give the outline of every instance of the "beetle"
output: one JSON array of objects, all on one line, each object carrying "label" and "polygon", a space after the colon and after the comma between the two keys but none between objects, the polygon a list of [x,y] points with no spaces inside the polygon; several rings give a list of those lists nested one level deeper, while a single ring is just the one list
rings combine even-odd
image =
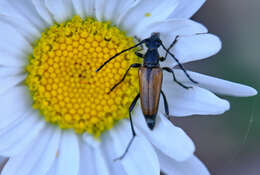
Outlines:
[{"label": "beetle", "polygon": [[[131,68],[139,68],[139,93],[134,99],[132,103],[129,108],[129,115],[132,133],[132,137],[123,155],[116,159],[121,159],[125,156],[129,149],[136,135],[134,128],[131,113],[140,97],[141,107],[147,124],[150,129],[153,130],[156,122],[156,117],[157,115],[160,96],[161,93],[164,101],[164,106],[166,115],[169,116],[169,112],[168,103],[165,95],[161,88],[163,77],[162,71],[164,70],[172,74],[174,81],[181,86],[186,89],[191,88],[183,84],[176,79],[174,72],[171,68],[167,67],[162,67],[161,69],[159,62],[165,61],[168,54],[178,63],[178,65],[183,71],[189,80],[197,85],[197,82],[191,78],[177,58],[169,50],[177,43],[178,36],[175,38],[168,49],[166,48],[160,38],[160,33],[156,32],[157,33],[152,33],[150,37],[145,39],[141,41],[135,45],[116,54],[110,58],[99,67],[96,72],[100,71],[105,65],[115,58],[123,53],[135,48],[144,44],[146,45],[147,49],[146,53],[144,55],[138,52],[134,53],[139,57],[144,58],[143,64],[136,63],[129,66],[123,77],[119,82],[114,85],[108,93],[112,92],[118,85],[124,81],[128,73]],[[160,57],[158,50],[160,46],[166,51],[166,55],[164,57]]]}]

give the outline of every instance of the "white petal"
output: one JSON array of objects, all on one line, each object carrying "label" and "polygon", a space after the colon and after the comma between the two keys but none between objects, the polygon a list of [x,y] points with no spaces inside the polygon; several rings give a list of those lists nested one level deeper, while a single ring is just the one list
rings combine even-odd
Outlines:
[{"label": "white petal", "polygon": [[[50,127],[48,129],[47,126],[44,130],[31,146],[23,153],[17,156],[11,157],[9,160],[2,173],[4,175],[29,175],[35,164],[39,161],[41,157],[46,155],[43,154],[45,149],[48,149],[49,141],[52,135],[52,131]],[[39,175],[39,171],[37,171],[37,175]]]},{"label": "white petal", "polygon": [[114,161],[115,158],[117,158],[117,156],[114,149],[111,149],[112,140],[111,136],[107,133],[104,133],[102,136],[101,141],[102,139],[102,149],[106,158],[109,168],[113,175],[118,175],[116,174],[123,175],[127,175],[127,174],[124,170],[120,162],[121,161]]},{"label": "white petal", "polygon": [[[128,9],[130,9],[134,6],[132,5],[137,3],[137,2],[133,0],[123,0],[125,1],[119,0],[98,0],[96,1],[90,0],[86,1],[83,1],[83,4],[85,8],[85,13],[89,16],[95,17],[99,20],[101,20],[112,21],[114,24],[119,25],[120,21],[120,20],[128,11]],[[138,0],[136,1],[141,1],[139,0]]]},{"label": "white petal", "polygon": [[95,7],[94,9],[95,5],[95,0],[83,0],[84,14],[89,17],[91,17],[95,16]]},{"label": "white petal", "polygon": [[58,149],[60,143],[61,135],[61,129],[59,128],[52,127],[52,131],[53,133],[51,138],[50,138],[46,147],[40,158],[33,167],[33,168],[31,171],[30,175],[36,175],[34,174],[41,175],[46,175],[46,174],[50,169],[53,164],[55,159],[57,155]]},{"label": "white petal", "polygon": [[[224,95],[228,95],[242,97],[253,96],[257,94],[257,92],[255,89],[245,85],[239,84],[241,83],[236,83],[209,76],[193,72],[189,71],[188,72],[191,77],[199,83],[198,86],[205,88],[216,93]],[[175,70],[176,76],[180,81],[185,83],[189,83],[189,81],[186,77],[181,70]]]},{"label": "white petal", "polygon": [[61,23],[71,18],[72,16],[72,4],[71,0],[54,0],[56,1],[50,0],[45,0],[46,7],[48,8],[48,9],[52,14],[54,18],[57,22]]},{"label": "white petal", "polygon": [[85,175],[87,171],[88,173],[88,175],[96,175],[96,168],[94,154],[93,148],[91,147],[85,142],[81,140],[80,141],[79,143],[80,147],[80,161],[79,174],[77,175]]},{"label": "white petal", "polygon": [[192,157],[187,160],[180,162],[174,160],[163,154],[159,151],[157,151],[158,156],[159,158],[162,171],[166,173],[168,175],[210,175],[209,171],[208,170],[205,166],[197,157],[193,155]]},{"label": "white petal", "polygon": [[5,118],[5,122],[1,123],[0,128],[0,134],[7,131],[13,130],[26,119],[29,117],[27,116],[32,116],[34,112],[33,109],[27,109],[24,113],[20,115],[16,115],[11,117]]},{"label": "white petal", "polygon": [[22,19],[18,19],[15,17],[3,15],[0,15],[0,21],[1,21],[6,24],[10,25],[12,27],[18,32],[30,43],[34,43],[36,39],[37,39],[41,36],[41,32],[32,24],[26,20]]},{"label": "white petal", "polygon": [[[138,2],[138,3],[135,7],[128,11],[126,15],[121,19],[121,24],[120,24],[124,29],[128,31],[130,35],[133,35],[138,34],[151,23],[164,20],[168,18],[168,17],[177,6],[177,1],[173,0],[161,0],[159,4],[157,0],[143,0]],[[149,15],[151,16],[146,16],[147,13],[151,14]]]},{"label": "white petal", "polygon": [[[203,59],[211,56],[216,54],[221,48],[221,42],[217,36],[210,34],[198,34],[200,35],[188,36],[180,37],[177,42],[176,44],[171,50],[174,54],[176,58],[178,58],[181,63],[184,63],[197,60]],[[172,43],[172,38],[171,41]]]},{"label": "white petal", "polygon": [[85,0],[81,1],[83,0],[72,0],[72,2],[74,9],[76,15],[80,15],[82,17],[80,18],[85,18],[84,10],[83,5],[83,1]]},{"label": "white petal", "polygon": [[32,24],[39,29],[43,29],[47,26],[38,14],[32,2],[33,1],[23,0],[2,0],[0,3],[0,8],[1,14],[9,16],[15,17],[18,19],[16,20],[22,19],[27,21],[27,22]]},{"label": "white petal", "polygon": [[[139,116],[134,118],[134,124],[139,126],[145,135],[154,146],[165,154],[174,159],[178,161],[183,161],[187,159],[192,156],[195,150],[195,146],[191,139],[186,134],[182,129],[173,125],[164,115],[161,114],[157,117],[155,129],[151,130],[148,128],[143,116]],[[140,109],[139,111],[137,111],[138,114],[142,113]]]},{"label": "white petal", "polygon": [[12,76],[4,77],[0,79],[0,83],[2,86],[0,88],[0,94],[4,93],[5,91],[18,84],[25,80],[26,76],[27,75],[15,75],[17,76]]},{"label": "white petal", "polygon": [[1,141],[0,148],[0,155],[3,155],[9,157],[19,154],[30,146],[34,140],[38,135],[45,125],[45,122],[39,118],[35,111],[31,116],[29,116],[15,127],[15,129],[9,130],[9,129],[2,132],[1,133],[0,137]]},{"label": "white petal", "polygon": [[142,0],[134,0],[136,1],[130,0],[123,1],[119,0],[116,0],[118,1],[116,6],[115,7],[113,20],[116,25],[119,26],[120,26],[120,25],[124,19],[125,17],[131,9],[135,8],[140,2]]},{"label": "white petal", "polygon": [[95,148],[95,157],[96,167],[97,173],[95,174],[100,175],[112,175],[112,174],[109,169],[108,166],[108,165],[103,154],[105,153],[102,150],[101,152],[101,148],[97,148],[96,150]]},{"label": "white petal", "polygon": [[[171,75],[165,73],[164,75],[165,79],[164,80],[164,84],[165,88],[163,88],[166,94],[169,104],[170,114],[174,116],[187,116],[197,114],[204,115],[208,115],[221,114],[223,113],[230,108],[229,102],[225,100],[221,99],[209,91],[201,88],[199,87],[193,86],[193,88],[187,89],[185,89],[174,82],[173,83],[172,77],[168,77]],[[162,107],[164,102],[160,101],[160,107]],[[163,111],[165,110],[161,108]]]},{"label": "white petal", "polygon": [[63,131],[61,139],[61,141],[57,160],[56,175],[77,175],[79,171],[79,146],[78,139],[74,132],[75,131],[69,130],[71,131]]},{"label": "white petal", "polygon": [[113,15],[119,10],[118,7],[118,6],[120,2],[119,0],[109,0],[111,1],[107,1],[105,2],[110,2],[106,4],[104,10],[103,14],[104,20],[109,21],[107,20],[115,21],[114,18],[115,17],[117,16]]},{"label": "white petal", "polygon": [[15,28],[14,28],[2,21],[0,21],[1,28],[0,29],[0,39],[1,37],[0,46],[0,65],[8,66],[19,67],[26,65],[28,63],[28,59],[27,58],[28,54],[32,52],[32,48],[25,38],[19,33],[17,32]]},{"label": "white petal", "polygon": [[[28,62],[29,61],[24,60],[24,57],[26,56],[22,55],[18,56],[17,54],[9,53],[12,51],[8,50],[10,51],[4,50],[0,45],[0,66],[21,67],[25,66]],[[1,46],[1,42],[0,44]]]},{"label": "white petal", "polygon": [[96,11],[94,16],[99,20],[113,21],[114,24],[118,24],[119,19],[120,21],[120,16],[123,16],[127,12],[130,7],[131,9],[132,4],[137,2],[130,0],[123,0],[125,1],[119,0],[96,0],[95,3],[95,9]]},{"label": "white petal", "polygon": [[[120,0],[116,0],[116,2],[110,2],[109,5],[106,5],[106,10],[105,14],[107,14],[109,13],[108,17],[106,16],[105,15],[105,20],[107,18],[112,21],[118,26],[120,26],[119,25],[128,12],[129,11],[134,8],[138,4],[140,0],[123,0],[125,1]],[[113,1],[115,0],[111,0]],[[109,18],[110,17],[112,18]]]},{"label": "white petal", "polygon": [[45,1],[43,0],[32,0],[32,2],[34,5],[34,6],[38,13],[45,22],[49,25],[55,24],[54,23],[54,21],[52,16],[48,10],[45,4]]},{"label": "white petal", "polygon": [[95,160],[96,170],[96,174],[99,175],[109,175],[111,174],[106,161],[104,155],[103,151],[101,147],[101,142],[98,141],[93,138],[94,137],[88,134],[84,134],[83,137],[85,141],[86,142],[93,148]]},{"label": "white petal", "polygon": [[52,169],[49,169],[48,173],[45,175],[56,175],[56,171],[58,162],[56,161],[55,160],[51,168]]},{"label": "white petal", "polygon": [[[155,153],[154,149],[148,141],[139,133],[135,138],[128,152],[125,157],[121,160],[122,165],[127,173],[127,174],[144,175],[142,174],[156,175],[160,174],[160,169],[159,164],[156,153]],[[121,156],[124,152],[130,140],[132,134],[131,133],[130,126],[129,122],[125,121],[121,122],[110,131],[111,137],[112,135],[113,145],[114,149],[117,155],[117,156]]]},{"label": "white petal", "polygon": [[110,173],[107,163],[104,157],[102,152],[99,150],[97,150],[95,151],[96,163],[99,166],[96,166],[97,170],[97,175],[110,175],[110,174],[112,175],[112,173]]},{"label": "white petal", "polygon": [[96,15],[95,15],[98,21],[102,21],[104,17],[104,10],[106,3],[104,3],[108,0],[95,0],[95,11]]},{"label": "white petal", "polygon": [[196,12],[197,12],[200,7],[204,4],[206,0],[179,0],[178,6],[171,15],[170,17],[175,18],[189,18]]},{"label": "white petal", "polygon": [[12,88],[11,88],[4,93],[5,94],[0,94],[0,100],[1,98],[0,105],[0,129],[1,129],[7,126],[10,122],[11,121],[15,120],[18,117],[22,115],[27,111],[32,108],[32,101],[28,91],[25,86],[17,86]]},{"label": "white petal", "polygon": [[0,78],[2,78],[6,76],[12,76],[24,73],[25,72],[24,68],[17,68],[9,67],[1,66],[0,69]]},{"label": "white petal", "polygon": [[[147,28],[140,32],[142,36],[140,37],[145,38],[146,38],[150,36],[152,32],[158,32],[162,35],[161,36],[164,43],[167,38],[171,38],[173,39],[171,41],[168,39],[170,42],[172,42],[174,38],[178,35],[182,36],[185,35],[192,35],[200,33],[207,33],[208,31],[206,27],[199,23],[189,19],[168,19],[166,20],[157,22],[150,24]],[[169,45],[170,43],[166,43]]]}]

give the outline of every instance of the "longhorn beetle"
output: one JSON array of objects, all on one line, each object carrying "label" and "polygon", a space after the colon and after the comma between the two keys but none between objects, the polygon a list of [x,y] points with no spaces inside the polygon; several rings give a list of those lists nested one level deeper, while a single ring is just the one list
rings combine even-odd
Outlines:
[{"label": "longhorn beetle", "polygon": [[[115,160],[121,159],[125,156],[129,149],[136,135],[134,128],[131,113],[137,101],[140,97],[142,111],[148,126],[152,131],[154,129],[157,114],[160,95],[161,92],[164,102],[165,112],[168,117],[169,113],[168,103],[165,95],[161,88],[162,81],[163,77],[162,71],[164,70],[172,74],[174,81],[181,86],[186,89],[191,88],[183,84],[176,79],[174,72],[171,68],[167,67],[160,67],[159,61],[165,61],[168,54],[176,61],[187,77],[190,81],[197,84],[197,82],[192,79],[179,61],[169,50],[176,44],[178,36],[177,36],[168,49],[164,45],[160,39],[160,33],[152,33],[150,37],[141,41],[137,44],[116,54],[110,58],[102,65],[96,70],[96,72],[100,71],[105,65],[118,56],[123,53],[139,46],[145,44],[148,49],[144,56],[140,53],[136,52],[136,55],[144,59],[143,64],[138,64],[138,63],[130,65],[123,77],[119,82],[112,87],[109,93],[113,91],[119,84],[123,82],[131,68],[139,68],[139,88],[140,92],[134,99],[132,103],[129,108],[129,114],[132,133],[132,137],[126,148],[125,152],[120,157]],[[158,49],[161,45],[166,52],[165,57],[160,57]]]}]

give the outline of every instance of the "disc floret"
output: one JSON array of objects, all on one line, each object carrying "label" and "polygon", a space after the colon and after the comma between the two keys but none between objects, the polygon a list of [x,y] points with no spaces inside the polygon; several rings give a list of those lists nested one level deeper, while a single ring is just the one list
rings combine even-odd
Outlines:
[{"label": "disc floret", "polygon": [[92,18],[81,19],[78,15],[70,20],[60,24],[56,24],[47,29],[36,43],[26,69],[28,73],[26,83],[32,95],[34,103],[33,108],[39,110],[46,121],[57,125],[61,128],[67,129],[72,128],[78,133],[87,132],[97,137],[103,132],[113,127],[116,122],[124,118],[128,118],[128,109],[131,102],[138,92],[138,77],[137,70],[131,70],[123,83],[113,91],[108,94],[111,88],[122,78],[128,67],[132,64],[141,61],[135,54],[135,50],[129,51],[110,63],[103,69],[97,73],[94,71],[109,58],[118,52],[135,44],[133,38],[128,36],[122,31],[108,22],[100,22]]}]

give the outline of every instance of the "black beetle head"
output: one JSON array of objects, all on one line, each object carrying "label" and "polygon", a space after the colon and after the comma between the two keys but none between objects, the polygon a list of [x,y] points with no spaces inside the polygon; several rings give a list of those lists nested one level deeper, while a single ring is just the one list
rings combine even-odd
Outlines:
[{"label": "black beetle head", "polygon": [[159,39],[160,41],[160,33],[158,32],[153,32],[151,35],[151,39],[154,40],[158,40]]},{"label": "black beetle head", "polygon": [[145,43],[148,48],[148,49],[152,50],[157,49],[160,47],[162,42],[161,43],[160,37],[160,33],[158,32],[153,32],[150,37]]}]

